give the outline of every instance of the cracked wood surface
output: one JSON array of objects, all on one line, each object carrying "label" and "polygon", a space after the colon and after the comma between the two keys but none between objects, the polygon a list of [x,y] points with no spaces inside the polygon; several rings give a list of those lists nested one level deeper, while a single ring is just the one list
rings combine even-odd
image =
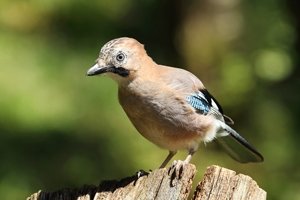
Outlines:
[{"label": "cracked wood surface", "polygon": [[266,200],[266,192],[258,186],[256,182],[248,176],[242,174],[238,174],[234,171],[217,166],[211,166],[207,168],[207,169],[201,182],[199,182],[194,193],[193,200],[219,200],[223,199],[238,200]]},{"label": "cracked wood surface", "polygon": [[[175,199],[181,200],[188,199],[191,192],[192,184],[193,179],[196,173],[196,168],[193,164],[188,164],[181,167],[174,168],[174,167],[159,169],[155,170],[149,174],[139,178],[135,175],[130,177],[127,177],[119,181],[104,181],[98,186],[89,186],[87,185],[80,188],[70,189],[63,189],[53,192],[40,191],[27,198],[27,200],[115,200],[124,199],[126,200],[137,199],[177,200]],[[237,175],[236,172],[217,166],[210,166],[207,169],[203,179],[197,186],[192,199],[195,200],[204,200],[229,199],[262,200],[266,199],[266,192],[259,188],[255,181],[254,181],[248,176],[240,174]]]}]

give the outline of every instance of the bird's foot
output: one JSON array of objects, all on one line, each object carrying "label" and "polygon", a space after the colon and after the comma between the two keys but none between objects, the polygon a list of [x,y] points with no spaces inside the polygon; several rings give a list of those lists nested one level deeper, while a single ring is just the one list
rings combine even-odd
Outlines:
[{"label": "bird's foot", "polygon": [[181,179],[184,166],[189,163],[185,162],[187,161],[175,160],[174,160],[171,166],[168,171],[168,175],[171,176],[171,180],[174,180],[176,177],[178,180]]}]

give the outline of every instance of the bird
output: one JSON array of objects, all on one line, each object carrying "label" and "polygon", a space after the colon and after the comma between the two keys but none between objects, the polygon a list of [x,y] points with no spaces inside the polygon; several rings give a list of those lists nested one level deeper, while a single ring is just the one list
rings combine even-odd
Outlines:
[{"label": "bird", "polygon": [[92,76],[104,74],[116,81],[118,86],[118,98],[119,102],[129,119],[140,134],[148,140],[160,147],[169,151],[169,153],[159,168],[164,168],[179,150],[187,150],[188,154],[182,164],[186,164],[190,162],[194,153],[197,151],[201,142],[206,143],[216,140],[232,158],[240,163],[261,162],[264,160],[263,156],[245,139],[232,128],[233,120],[224,114],[222,108],[215,98],[210,94],[203,84],[195,75],[188,71],[181,68],[177,68],[158,64],[147,54],[143,44],[133,38],[126,37],[122,37],[108,41],[101,49],[95,64],[86,73],[87,76]]}]

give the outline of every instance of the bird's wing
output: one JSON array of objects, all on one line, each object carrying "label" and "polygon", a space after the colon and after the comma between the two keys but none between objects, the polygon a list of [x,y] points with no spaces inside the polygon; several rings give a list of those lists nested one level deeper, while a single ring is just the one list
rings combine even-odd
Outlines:
[{"label": "bird's wing", "polygon": [[188,96],[187,97],[187,102],[195,108],[198,113],[206,115],[212,115],[217,119],[221,121],[225,121],[225,123],[232,124],[233,124],[233,120],[225,115],[223,114],[223,110],[222,108],[215,98],[205,89],[200,89],[200,90]]},{"label": "bird's wing", "polygon": [[209,113],[213,115],[218,119],[230,125],[234,124],[233,120],[229,117],[223,114],[223,109],[217,101],[205,88],[202,82],[193,74],[183,69],[159,65],[160,72],[159,73],[159,78],[161,78],[163,82],[167,84],[173,90],[182,95],[190,101],[198,112],[205,115]]},{"label": "bird's wing", "polygon": [[226,119],[230,119],[230,123],[232,121],[230,118],[224,117],[222,109],[220,105],[209,93],[206,89],[202,89],[197,92],[187,97],[187,102],[193,107],[194,107],[199,114],[208,115],[212,115],[219,121],[220,127],[217,133],[217,137],[216,141],[220,144],[231,157],[237,161],[242,163],[255,162],[263,162],[263,156],[251,145],[241,136],[239,134],[226,124]]},{"label": "bird's wing", "polygon": [[179,94],[183,95],[187,102],[189,104],[195,109],[198,114],[214,116],[217,121],[219,128],[216,141],[219,143],[232,158],[242,163],[253,162],[260,162],[264,160],[261,154],[241,136],[226,124],[233,124],[233,120],[223,114],[223,109],[217,101],[205,88],[200,80],[196,76],[189,72],[185,70],[179,69],[163,66],[161,66],[161,71],[160,76],[166,84]]}]

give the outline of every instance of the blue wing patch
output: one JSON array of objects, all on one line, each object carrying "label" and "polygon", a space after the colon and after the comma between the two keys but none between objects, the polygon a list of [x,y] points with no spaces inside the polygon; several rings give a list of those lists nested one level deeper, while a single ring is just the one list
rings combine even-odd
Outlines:
[{"label": "blue wing patch", "polygon": [[186,99],[189,104],[193,107],[200,113],[205,115],[210,111],[210,107],[211,107],[209,103],[208,103],[206,99],[202,98],[200,95],[195,94],[188,96]]},{"label": "blue wing patch", "polygon": [[210,112],[218,119],[227,123],[225,124],[230,124],[230,125],[234,124],[234,121],[229,117],[223,114],[223,110],[219,103],[216,100],[206,89],[200,89],[198,92],[186,97],[187,102],[193,107],[195,108],[197,112],[201,114],[206,115]]}]

